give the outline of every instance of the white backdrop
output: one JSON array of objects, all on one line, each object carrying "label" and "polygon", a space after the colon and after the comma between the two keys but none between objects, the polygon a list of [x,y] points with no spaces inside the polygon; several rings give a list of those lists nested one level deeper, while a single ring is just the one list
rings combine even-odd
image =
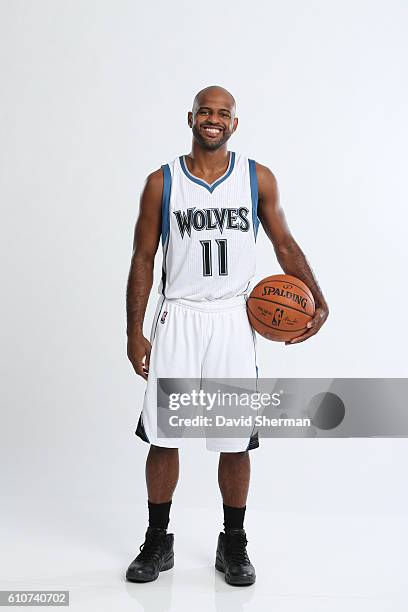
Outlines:
[{"label": "white backdrop", "polygon": [[[408,90],[406,76],[408,5],[401,1],[300,0],[217,3],[103,1],[1,0],[0,194],[2,210],[2,359],[3,387],[0,466],[5,513],[17,532],[32,516],[38,531],[58,540],[63,530],[89,545],[111,536],[104,550],[116,546],[119,564],[128,561],[129,542],[143,533],[146,517],[144,464],[147,447],[134,433],[146,384],[136,376],[126,358],[125,290],[140,193],[147,173],[190,149],[191,136],[186,117],[196,91],[210,84],[221,84],[236,96],[239,127],[228,146],[270,167],[277,177],[283,206],[291,229],[310,262],[330,306],[331,314],[318,336],[292,348],[258,338],[260,376],[407,377],[405,313],[408,296],[406,278],[406,159]],[[407,514],[405,490],[406,440],[260,440],[260,448],[252,452],[253,470],[248,512],[270,513]],[[217,528],[221,526],[221,501],[216,480],[217,455],[204,451],[205,442],[198,439],[181,452],[181,478],[173,503],[173,524],[192,507],[206,512]],[[257,279],[280,271],[271,245],[260,229]],[[161,262],[160,252],[144,330],[148,336],[157,293]],[[88,524],[62,519],[74,507],[90,509]],[[17,559],[3,576],[19,576]]]}]

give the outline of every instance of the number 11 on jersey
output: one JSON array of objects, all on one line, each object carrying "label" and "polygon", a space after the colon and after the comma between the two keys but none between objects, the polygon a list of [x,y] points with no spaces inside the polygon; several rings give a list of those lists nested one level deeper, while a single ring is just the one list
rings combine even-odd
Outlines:
[{"label": "number 11 on jersey", "polygon": [[[218,256],[218,273],[220,276],[224,276],[228,275],[227,256],[227,239],[216,239]],[[203,276],[212,276],[212,243],[215,241],[209,240],[200,240],[202,248],[203,266]]]}]

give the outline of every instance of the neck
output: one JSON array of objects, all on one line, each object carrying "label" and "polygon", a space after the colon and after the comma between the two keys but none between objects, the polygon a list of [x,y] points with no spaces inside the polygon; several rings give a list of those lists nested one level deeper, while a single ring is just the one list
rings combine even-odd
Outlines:
[{"label": "neck", "polygon": [[193,140],[192,147],[189,158],[193,160],[193,167],[204,172],[213,172],[223,168],[228,163],[229,155],[227,147],[227,143],[225,143],[219,148],[215,150],[210,150],[202,148],[197,142]]}]

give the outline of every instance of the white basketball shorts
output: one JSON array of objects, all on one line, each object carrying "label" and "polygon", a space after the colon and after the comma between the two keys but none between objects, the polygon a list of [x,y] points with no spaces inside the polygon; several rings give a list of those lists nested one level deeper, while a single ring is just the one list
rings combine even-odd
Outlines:
[{"label": "white basketball shorts", "polygon": [[[242,378],[253,379],[256,385],[257,374],[256,351],[256,336],[249,322],[246,310],[246,294],[227,299],[210,301],[195,301],[183,299],[170,299],[160,296],[153,321],[150,339],[152,346],[147,384],[142,409],[135,433],[145,442],[166,448],[180,448],[183,443],[184,437],[160,437],[161,430],[157,428],[157,378],[187,378],[200,380],[210,378]],[[206,435],[206,449],[218,452],[241,452],[259,447],[258,430],[254,427],[246,437],[211,438]]]}]

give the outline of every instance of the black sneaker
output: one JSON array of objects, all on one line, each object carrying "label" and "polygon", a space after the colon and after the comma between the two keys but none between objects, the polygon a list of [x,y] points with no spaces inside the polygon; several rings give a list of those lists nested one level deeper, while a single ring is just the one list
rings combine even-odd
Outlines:
[{"label": "black sneaker", "polygon": [[225,573],[225,580],[228,584],[235,585],[250,585],[254,583],[256,579],[255,570],[249,559],[246,550],[247,541],[246,534],[244,529],[226,529],[225,532],[219,532],[215,566],[218,570]]},{"label": "black sneaker", "polygon": [[138,548],[142,551],[132,562],[128,568],[126,574],[126,580],[133,582],[145,582],[152,581],[158,578],[160,572],[171,569],[174,565],[174,554],[173,550],[174,538],[174,534],[167,534],[167,529],[148,527],[145,536],[145,542]]}]

